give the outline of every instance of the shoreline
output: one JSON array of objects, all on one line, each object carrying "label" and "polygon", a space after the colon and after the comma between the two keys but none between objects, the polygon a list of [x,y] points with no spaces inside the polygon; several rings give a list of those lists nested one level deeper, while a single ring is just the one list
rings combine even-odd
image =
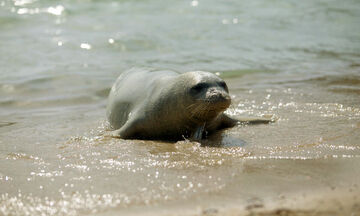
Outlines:
[{"label": "shoreline", "polygon": [[228,202],[230,198],[224,198],[227,200],[211,201],[207,204],[202,203],[197,198],[195,202],[182,200],[178,202],[174,201],[158,206],[138,206],[125,209],[119,209],[115,208],[111,210],[103,212],[99,212],[91,215],[102,216],[129,215],[127,216],[360,216],[360,189],[358,185],[354,185],[349,189],[333,189],[330,191],[319,191],[315,193],[302,196],[295,192],[290,194],[282,195],[277,199],[267,197],[268,200],[264,202],[255,201],[251,203],[247,203],[243,201],[232,200]]}]

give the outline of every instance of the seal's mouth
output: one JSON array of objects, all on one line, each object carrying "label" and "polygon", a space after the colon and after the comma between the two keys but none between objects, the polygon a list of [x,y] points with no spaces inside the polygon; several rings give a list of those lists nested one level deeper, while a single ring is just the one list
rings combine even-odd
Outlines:
[{"label": "seal's mouth", "polygon": [[189,113],[190,119],[203,122],[208,121],[214,118],[224,111],[230,106],[231,100],[229,99],[220,99],[222,100],[216,99],[217,100],[212,99],[210,100],[205,100],[197,101],[197,103],[191,105],[187,109]]},{"label": "seal's mouth", "polygon": [[207,100],[210,112],[211,111],[223,111],[227,109],[230,105],[231,104],[231,100],[229,96],[227,94],[226,96],[220,95],[221,96],[213,97]]},{"label": "seal's mouth", "polygon": [[205,99],[206,102],[213,104],[213,106],[223,107],[227,107],[226,108],[230,105],[231,101],[231,99],[227,92],[217,89],[211,89],[206,92]]}]

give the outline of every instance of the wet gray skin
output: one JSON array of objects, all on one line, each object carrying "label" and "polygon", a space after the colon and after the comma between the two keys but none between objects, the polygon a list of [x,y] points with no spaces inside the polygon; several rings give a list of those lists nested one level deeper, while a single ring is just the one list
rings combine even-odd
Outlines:
[{"label": "wet gray skin", "polygon": [[[231,101],[226,83],[222,79],[211,73],[199,71],[191,72],[180,74],[173,71],[149,69],[147,68],[135,68],[122,73],[113,86],[109,95],[107,110],[107,117],[113,130],[109,135],[113,137],[124,138],[177,140],[188,138],[199,140],[212,133],[217,130],[233,126],[240,122],[248,122],[252,123],[264,120],[262,119],[247,119],[241,120],[233,119],[223,113],[230,105]],[[268,122],[271,120],[266,120],[263,122]]]}]

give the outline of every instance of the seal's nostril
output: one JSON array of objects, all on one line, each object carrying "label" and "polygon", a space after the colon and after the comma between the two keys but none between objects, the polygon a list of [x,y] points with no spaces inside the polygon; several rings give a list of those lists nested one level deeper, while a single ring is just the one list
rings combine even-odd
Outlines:
[{"label": "seal's nostril", "polygon": [[230,96],[226,94],[227,95],[223,95],[226,100],[231,100]]},{"label": "seal's nostril", "polygon": [[208,92],[207,97],[208,99],[214,103],[226,103],[226,104],[231,102],[231,99],[229,95],[223,92],[215,91],[213,92]]}]

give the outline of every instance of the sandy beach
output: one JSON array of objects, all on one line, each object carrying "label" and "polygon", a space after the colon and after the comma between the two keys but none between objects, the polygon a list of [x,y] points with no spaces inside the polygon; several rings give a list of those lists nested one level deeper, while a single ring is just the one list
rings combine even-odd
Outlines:
[{"label": "sandy beach", "polygon": [[[359,37],[360,3],[356,1],[296,1],[258,0],[249,2],[233,1],[123,1],[86,1],[0,0],[0,215],[189,215],[283,216],[287,215],[342,216],[360,216],[360,100],[360,44]],[[141,66],[175,70],[181,72],[201,70],[217,74],[227,82],[232,102],[226,113],[233,117],[273,115],[278,119],[272,124],[240,125],[215,133],[199,143],[182,140],[177,142],[113,139],[103,135],[109,127],[105,112],[109,90],[117,77],[128,68]]]}]

